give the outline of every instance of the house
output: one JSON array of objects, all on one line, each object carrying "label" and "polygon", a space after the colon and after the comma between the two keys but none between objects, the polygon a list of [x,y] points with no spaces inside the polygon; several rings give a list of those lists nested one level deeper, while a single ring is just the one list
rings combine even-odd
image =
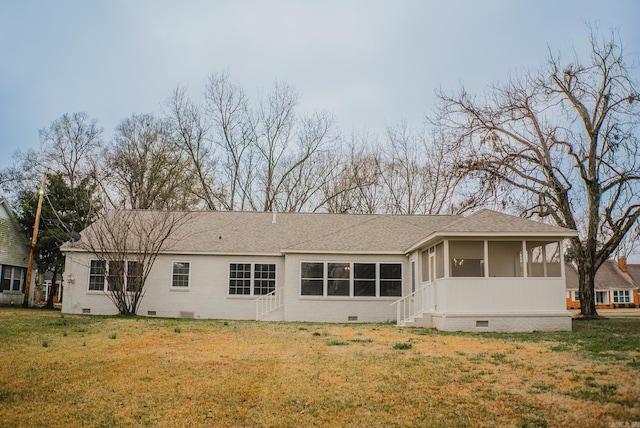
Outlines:
[{"label": "house", "polygon": [[[0,199],[0,277],[1,281],[0,294],[0,305],[22,305],[24,298],[24,293],[27,267],[30,250],[30,246],[27,239],[24,235],[7,201]],[[33,299],[34,281],[32,280],[30,291],[30,304]]]},{"label": "house", "polygon": [[[640,295],[639,291],[640,279],[640,264],[628,264],[625,257],[620,257],[617,261],[613,260],[608,260],[603,263],[596,273],[595,280],[595,291],[596,309],[608,309],[632,307],[640,307]],[[580,302],[578,292],[579,279],[577,268],[574,264],[568,263],[566,273],[566,307],[569,309],[580,309]]]},{"label": "house", "polygon": [[[158,256],[145,285],[145,294],[138,311],[140,315],[170,317],[331,322],[385,322],[393,320],[402,326],[422,326],[448,330],[495,331],[571,330],[571,313],[565,309],[565,269],[563,257],[563,240],[576,235],[574,231],[488,210],[482,210],[467,216],[452,215],[430,216],[239,212],[194,212],[187,223],[174,233],[173,245]],[[109,292],[106,277],[109,267],[103,266],[86,248],[86,232],[78,242],[65,244],[62,248],[66,255],[64,313],[116,314],[116,308],[105,294]],[[136,212],[140,218],[149,214]]]}]

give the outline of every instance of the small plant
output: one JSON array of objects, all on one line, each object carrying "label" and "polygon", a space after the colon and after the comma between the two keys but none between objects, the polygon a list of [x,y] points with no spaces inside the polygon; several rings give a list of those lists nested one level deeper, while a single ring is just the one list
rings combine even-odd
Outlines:
[{"label": "small plant", "polygon": [[329,340],[326,342],[328,346],[344,346],[349,344],[348,342],[340,340]]},{"label": "small plant", "polygon": [[357,338],[349,340],[354,343],[372,343],[373,341],[373,339],[369,338]]},{"label": "small plant", "polygon": [[116,333],[111,333],[113,334],[109,335],[109,339],[116,339],[117,336]]},{"label": "small plant", "polygon": [[64,331],[63,334],[64,337],[67,337],[68,335],[67,331]]},{"label": "small plant", "polygon": [[86,342],[83,341],[82,344],[83,348],[84,347],[86,346]]},{"label": "small plant", "polygon": [[412,349],[412,344],[408,342],[398,342],[393,345],[393,349],[400,350],[407,350]]},{"label": "small plant", "polygon": [[174,332],[177,333],[181,333],[182,330],[180,326],[177,326],[174,328]]},{"label": "small plant", "polygon": [[46,348],[49,347],[49,341],[47,340],[43,340],[42,342],[42,346]]}]

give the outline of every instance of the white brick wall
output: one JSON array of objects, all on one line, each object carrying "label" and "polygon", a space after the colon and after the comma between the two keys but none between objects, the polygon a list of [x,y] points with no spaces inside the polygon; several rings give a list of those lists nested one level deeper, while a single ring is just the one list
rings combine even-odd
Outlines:
[{"label": "white brick wall", "polygon": [[571,331],[572,326],[571,321],[571,313],[567,312],[560,312],[556,313],[526,314],[436,314],[432,316],[433,327],[445,331],[472,331],[519,332],[544,331]]}]

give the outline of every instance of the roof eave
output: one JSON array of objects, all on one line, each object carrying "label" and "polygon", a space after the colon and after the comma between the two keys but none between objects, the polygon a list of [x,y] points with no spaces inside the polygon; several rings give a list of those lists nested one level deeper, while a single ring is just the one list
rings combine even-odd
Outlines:
[{"label": "roof eave", "polygon": [[436,232],[419,241],[407,249],[406,253],[412,252],[424,246],[430,242],[438,239],[463,237],[476,238],[551,238],[566,239],[574,237],[578,235],[577,231],[568,231],[550,232]]}]

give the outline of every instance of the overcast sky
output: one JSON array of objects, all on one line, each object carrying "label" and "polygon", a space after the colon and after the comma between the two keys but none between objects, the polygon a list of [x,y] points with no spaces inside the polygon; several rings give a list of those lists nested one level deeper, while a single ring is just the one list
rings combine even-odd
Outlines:
[{"label": "overcast sky", "polygon": [[40,147],[38,131],[63,114],[84,111],[98,120],[109,140],[118,121],[135,113],[158,113],[169,92],[179,84],[186,86],[192,98],[199,100],[207,77],[214,72],[228,71],[252,99],[257,99],[261,90],[269,90],[278,79],[296,87],[302,96],[300,111],[328,110],[333,113],[342,132],[368,130],[375,133],[404,119],[417,127],[433,106],[435,88],[451,90],[463,84],[473,91],[481,91],[490,84],[506,79],[511,72],[540,67],[547,60],[548,48],[568,58],[575,52],[583,56],[588,50],[588,23],[597,22],[605,35],[612,27],[619,30],[627,62],[640,66],[640,1],[543,0],[341,1],[264,1],[58,0],[4,0],[0,2],[0,168],[8,166],[15,150]]}]

